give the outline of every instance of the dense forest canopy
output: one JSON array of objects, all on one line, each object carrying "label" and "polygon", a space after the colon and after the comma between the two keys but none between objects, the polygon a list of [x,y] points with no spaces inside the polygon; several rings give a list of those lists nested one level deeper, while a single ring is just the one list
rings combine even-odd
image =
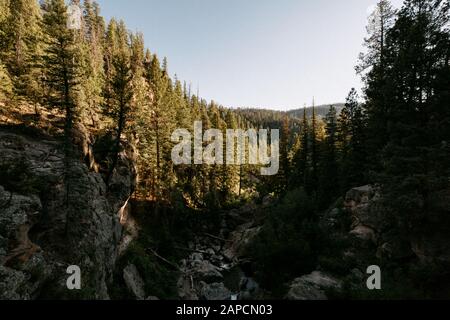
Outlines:
[{"label": "dense forest canopy", "polygon": [[[369,20],[364,50],[356,68],[365,83],[362,94],[351,88],[344,104],[306,108],[288,112],[254,109],[230,109],[192,94],[189,85],[170,75],[168,61],[146,47],[143,34],[129,31],[124,21],[113,19],[105,21],[96,2],[85,0],[82,4],[82,23],[80,29],[69,29],[67,7],[65,0],[0,0],[0,119],[20,108],[31,108],[33,114],[28,126],[43,127],[51,114],[61,120],[46,131],[64,139],[68,167],[71,158],[79,156],[73,149],[74,131],[81,126],[95,134],[100,142],[97,153],[107,155],[99,170],[107,182],[113,173],[124,149],[129,145],[135,149],[138,183],[133,197],[160,205],[216,212],[250,199],[261,202],[268,194],[276,199],[276,204],[254,249],[255,259],[261,262],[263,284],[273,289],[281,282],[307,271],[316,260],[321,249],[316,229],[319,214],[330,207],[351,188],[369,184],[378,186],[388,208],[389,220],[395,224],[398,232],[406,237],[420,237],[434,229],[444,234],[450,230],[450,214],[448,205],[442,204],[450,189],[450,6],[448,0],[406,0],[401,9],[395,11],[387,0],[380,0]],[[280,171],[275,177],[260,177],[257,165],[187,165],[175,166],[171,160],[171,151],[175,144],[170,137],[176,128],[191,129],[195,121],[201,121],[204,129],[215,128],[224,132],[228,129],[272,128],[280,130]],[[289,266],[286,256],[297,255],[305,264]]]},{"label": "dense forest canopy", "polygon": [[[281,129],[285,121],[289,121],[288,143],[285,158],[291,157],[299,146],[296,136],[302,124],[303,110],[285,113],[260,110],[232,110],[224,108],[213,101],[209,103],[192,94],[189,85],[169,76],[167,58],[162,60],[145,47],[143,34],[130,32],[123,21],[112,20],[107,23],[101,15],[98,4],[89,0],[82,3],[82,21],[80,30],[67,28],[69,17],[65,1],[26,1],[12,2],[4,0],[2,4],[2,78],[2,99],[7,102],[31,103],[37,118],[41,111],[60,112],[64,115],[64,135],[69,142],[73,126],[79,123],[93,130],[106,132],[114,142],[110,151],[113,155],[105,175],[110,176],[116,166],[122,139],[133,142],[138,150],[139,183],[136,196],[170,202],[170,195],[177,189],[189,203],[202,207],[211,207],[211,203],[225,203],[236,195],[241,195],[243,187],[250,188],[243,181],[254,168],[213,167],[203,168],[192,166],[188,168],[174,167],[170,159],[170,153],[174,144],[170,138],[176,128],[192,128],[194,121],[203,121],[203,129],[216,128],[224,131],[228,129],[268,128]],[[324,131],[323,120],[331,106],[320,106],[307,109],[307,117],[314,120],[318,131]],[[337,105],[338,112],[342,109],[343,105]],[[80,3],[76,0],[71,5]]]}]

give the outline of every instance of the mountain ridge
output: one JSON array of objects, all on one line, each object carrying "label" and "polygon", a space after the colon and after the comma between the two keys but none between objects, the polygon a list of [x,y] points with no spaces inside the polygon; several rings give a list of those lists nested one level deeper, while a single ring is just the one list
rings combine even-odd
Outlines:
[{"label": "mountain ridge", "polygon": [[292,118],[299,119],[303,118],[303,113],[305,109],[308,117],[312,117],[314,107],[317,116],[322,118],[326,116],[331,106],[336,107],[338,115],[345,106],[345,103],[334,103],[332,104],[326,104],[315,106],[310,106],[303,108],[291,109],[286,111],[278,110],[267,108],[249,108],[243,107],[230,109],[239,113],[269,113],[276,116],[281,117],[287,115]]}]

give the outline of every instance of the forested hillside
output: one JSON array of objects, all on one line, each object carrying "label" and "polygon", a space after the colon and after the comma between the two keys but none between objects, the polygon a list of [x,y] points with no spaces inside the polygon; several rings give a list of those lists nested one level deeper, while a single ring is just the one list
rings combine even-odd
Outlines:
[{"label": "forested hillside", "polygon": [[[305,274],[319,265],[319,270],[347,274],[351,268],[361,266],[361,260],[375,262],[391,272],[390,292],[384,291],[385,296],[404,297],[448,296],[448,286],[440,286],[448,281],[448,250],[449,208],[445,203],[449,203],[450,153],[450,82],[449,1],[406,0],[400,11],[395,11],[387,0],[379,1],[374,13],[370,16],[365,43],[366,51],[361,54],[357,69],[364,81],[364,93],[360,98],[354,89],[349,94],[344,108],[338,117],[335,109],[330,109],[322,129],[314,115],[309,121],[304,116],[297,140],[298,149],[286,163],[284,189],[281,202],[274,210],[254,250],[263,268],[263,278],[275,288],[302,269]],[[366,239],[364,246],[375,246],[374,257],[362,257],[351,252],[345,238],[332,236],[351,223],[351,234],[358,239]],[[352,191],[339,203],[331,204],[351,188],[368,184],[378,187],[376,198],[371,192]],[[354,213],[350,222],[339,216],[339,211],[330,210],[324,215],[318,214],[330,206]],[[292,263],[291,256],[298,256],[298,263]],[[336,226],[323,228],[323,222]],[[286,119],[283,132],[289,131]],[[319,231],[327,230],[325,236]]]},{"label": "forested hillside", "polygon": [[[291,287],[291,281],[315,271],[326,272],[342,280],[340,290],[327,292],[327,297],[348,298],[450,297],[450,287],[442,284],[450,281],[450,160],[450,6],[448,0],[406,0],[400,10],[394,10],[388,0],[380,0],[369,20],[365,48],[356,68],[365,83],[362,95],[350,88],[345,104],[305,108],[288,112],[254,109],[230,109],[192,94],[190,85],[171,75],[168,59],[157,56],[157,48],[146,48],[143,34],[129,31],[123,20],[104,21],[98,4],[90,0],[70,2],[82,9],[81,28],[68,29],[67,5],[64,0],[0,0],[0,130],[51,145],[51,141],[61,146],[59,168],[65,201],[61,206],[71,213],[70,194],[80,190],[74,181],[83,162],[88,171],[101,177],[100,197],[120,194],[121,206],[114,200],[126,231],[120,235],[129,241],[114,263],[116,269],[108,274],[108,298],[129,298],[131,289],[123,272],[140,272],[144,289],[132,292],[135,298],[146,298],[138,292],[163,298],[209,298],[208,292],[220,288],[223,299],[238,291],[253,293],[246,298],[284,298]],[[172,133],[181,127],[193,131],[194,121],[201,121],[204,130],[214,128],[225,134],[227,129],[280,129],[280,169],[276,176],[260,176],[258,165],[213,165],[185,164],[176,166],[172,161]],[[8,207],[6,192],[19,196],[39,193],[39,188],[23,168],[44,172],[48,155],[39,171],[25,153],[21,159],[0,158],[0,184]],[[390,292],[363,293],[350,276],[372,264],[382,265]],[[224,275],[236,267],[245,274],[247,288],[232,288]],[[55,226],[32,228],[31,241],[46,243],[49,233],[61,221],[53,219]],[[20,270],[7,253],[0,253],[0,265],[15,270]],[[73,218],[65,220],[59,240],[68,235],[68,225],[86,223]],[[41,285],[30,297],[53,298]],[[116,180],[129,174],[136,181],[125,188]],[[95,293],[84,292],[82,298],[105,298]],[[3,148],[11,148],[5,137]],[[1,233],[0,240],[13,236]],[[125,211],[133,218],[127,222]],[[364,216],[355,219],[355,211]],[[43,205],[43,212],[53,208]]]},{"label": "forested hillside", "polygon": [[169,76],[168,60],[159,57],[146,48],[142,34],[130,32],[123,21],[112,20],[107,23],[101,16],[99,5],[86,0],[83,5],[82,29],[71,30],[66,27],[68,18],[64,1],[42,1],[40,6],[35,0],[22,1],[2,1],[1,35],[2,39],[1,58],[3,115],[16,108],[32,106],[36,117],[28,124],[38,126],[43,113],[54,113],[63,116],[63,122],[59,128],[67,141],[73,140],[71,129],[81,124],[101,137],[112,156],[104,172],[106,179],[114,170],[121,147],[120,140],[127,141],[137,148],[139,176],[136,197],[160,202],[171,201],[177,192],[195,207],[210,207],[233,201],[233,196],[241,192],[238,188],[242,175],[238,167],[174,167],[170,158],[174,144],[171,140],[172,132],[177,128],[193,129],[194,120],[202,121],[204,130],[215,128],[222,130],[249,127],[249,122],[214,102],[208,102],[191,94],[189,85]]}]

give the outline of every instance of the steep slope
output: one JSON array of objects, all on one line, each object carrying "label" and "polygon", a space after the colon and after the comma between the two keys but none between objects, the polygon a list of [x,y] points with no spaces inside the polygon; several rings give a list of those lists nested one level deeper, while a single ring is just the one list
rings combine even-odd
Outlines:
[{"label": "steep slope", "polygon": [[[65,163],[62,142],[53,138],[20,133],[16,130],[1,129],[0,135],[0,299],[11,299],[86,298],[105,299],[109,298],[108,289],[117,254],[117,248],[122,234],[119,213],[133,191],[135,182],[135,171],[129,153],[122,152],[118,169],[112,178],[108,189],[100,174],[89,170],[88,166],[94,163],[90,152],[92,144],[88,135],[81,129],[74,134],[80,146],[79,158],[70,160],[70,166]],[[65,271],[70,264],[80,266],[82,291],[71,291],[67,289],[66,282],[69,276]],[[83,154],[86,161],[81,161]]]}]

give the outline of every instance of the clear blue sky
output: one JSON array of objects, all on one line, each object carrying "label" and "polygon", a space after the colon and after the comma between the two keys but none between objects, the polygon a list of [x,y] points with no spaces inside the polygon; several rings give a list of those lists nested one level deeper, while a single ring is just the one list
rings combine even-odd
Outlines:
[{"label": "clear blue sky", "polygon": [[[368,12],[377,0],[161,0],[99,0],[103,14],[108,20],[112,17],[123,18],[131,31],[143,31],[147,48],[161,56],[168,56],[170,74],[177,74],[179,79],[192,83],[193,94],[199,88],[201,97],[214,100],[228,107],[263,107],[282,110],[300,107],[305,103],[310,104],[314,95],[317,105],[344,101],[351,87],[361,88],[360,81],[354,70],[358,54],[362,49]],[[399,5],[402,0],[394,0],[394,4]]]}]

